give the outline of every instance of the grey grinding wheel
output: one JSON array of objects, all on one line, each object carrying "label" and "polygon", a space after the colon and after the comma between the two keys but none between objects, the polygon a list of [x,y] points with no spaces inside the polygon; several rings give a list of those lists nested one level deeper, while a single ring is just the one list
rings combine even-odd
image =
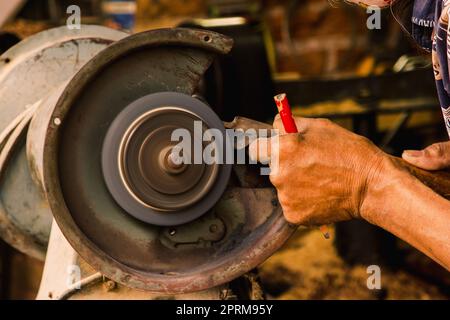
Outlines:
[{"label": "grey grinding wheel", "polygon": [[242,187],[235,174],[230,180],[231,165],[219,164],[177,167],[166,161],[168,152],[172,146],[167,136],[176,128],[185,128],[192,133],[192,121],[201,121],[202,128],[224,129],[222,123],[208,105],[194,98],[204,73],[210,66],[216,54],[225,54],[231,50],[233,40],[211,31],[178,28],[149,31],[133,35],[111,45],[88,62],[70,81],[59,99],[46,116],[49,121],[39,146],[42,150],[42,178],[53,215],[66,239],[87,263],[106,276],[128,287],[169,294],[192,292],[224,284],[254,268],[280,247],[294,230],[284,219],[273,187]]},{"label": "grey grinding wheel", "polygon": [[[128,213],[138,219],[151,224],[163,226],[176,226],[196,219],[213,207],[225,190],[231,171],[231,165],[223,164],[206,165],[205,163],[196,164],[192,161],[178,172],[167,172],[159,160],[160,154],[167,155],[176,142],[171,141],[171,133],[178,129],[187,129],[191,134],[192,139],[198,139],[194,133],[194,120],[203,123],[203,129],[219,129],[225,138],[225,131],[222,122],[206,104],[188,95],[174,92],[163,92],[145,96],[135,101],[125,108],[115,119],[109,128],[104,141],[102,151],[102,169],[106,185],[117,203]],[[222,154],[226,153],[225,146]]]}]

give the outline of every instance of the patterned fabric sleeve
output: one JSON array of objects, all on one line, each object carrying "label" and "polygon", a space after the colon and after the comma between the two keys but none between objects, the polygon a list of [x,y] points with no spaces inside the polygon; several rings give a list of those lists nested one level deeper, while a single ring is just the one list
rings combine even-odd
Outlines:
[{"label": "patterned fabric sleeve", "polygon": [[449,61],[450,55],[450,43],[449,20],[450,0],[445,0],[441,1],[437,1],[436,4],[435,18],[437,22],[435,25],[434,30],[432,48],[432,59],[437,91],[447,131],[450,138],[450,65]]}]

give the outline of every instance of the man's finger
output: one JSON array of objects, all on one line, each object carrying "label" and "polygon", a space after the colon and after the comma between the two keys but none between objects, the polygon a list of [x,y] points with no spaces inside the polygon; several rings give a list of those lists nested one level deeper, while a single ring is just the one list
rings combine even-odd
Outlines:
[{"label": "man's finger", "polygon": [[253,161],[257,161],[261,163],[266,164],[270,162],[271,148],[271,139],[269,138],[259,138],[251,143],[248,150],[250,159]]},{"label": "man's finger", "polygon": [[[311,124],[311,122],[315,120],[301,117],[294,117],[295,122],[298,130],[298,133],[305,133],[307,129]],[[278,129],[280,132],[280,134],[284,134],[286,133],[280,116],[278,113],[274,119],[273,126],[274,129]]]},{"label": "man's finger", "polygon": [[402,154],[402,158],[413,165],[426,170],[439,170],[444,169],[450,167],[450,142],[443,143],[437,143],[432,145],[428,147],[423,150],[407,150]]}]

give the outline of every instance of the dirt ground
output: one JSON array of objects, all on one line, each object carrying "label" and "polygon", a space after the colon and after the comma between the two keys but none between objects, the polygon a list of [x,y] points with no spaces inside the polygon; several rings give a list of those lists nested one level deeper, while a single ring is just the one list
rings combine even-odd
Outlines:
[{"label": "dirt ground", "polygon": [[[347,266],[337,254],[332,240],[325,240],[323,236],[318,230],[300,229],[279,252],[275,254],[260,267],[260,277],[269,299],[450,299],[448,287],[449,274],[440,270],[443,277],[442,281],[436,281],[442,285],[433,284],[427,277],[419,272],[409,272],[402,268],[394,270],[381,266],[381,290],[369,290],[366,283],[369,275],[365,266]],[[430,271],[430,264],[435,268],[441,269],[428,259],[411,248],[409,261]],[[418,268],[411,268],[412,271]]]}]

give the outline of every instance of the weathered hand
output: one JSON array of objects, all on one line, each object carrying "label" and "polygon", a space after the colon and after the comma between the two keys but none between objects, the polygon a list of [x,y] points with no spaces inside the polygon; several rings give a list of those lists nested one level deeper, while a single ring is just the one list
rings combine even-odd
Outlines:
[{"label": "weathered hand", "polygon": [[443,169],[450,168],[450,141],[439,143],[433,144],[422,150],[407,150],[402,154],[403,159],[413,165],[426,170],[439,170]]},{"label": "weathered hand", "polygon": [[[351,132],[325,119],[295,118],[299,134],[285,134],[280,119],[276,118],[273,126],[281,132],[279,139],[279,147],[268,148],[262,145],[269,143],[269,139],[260,139],[252,143],[249,148],[250,157],[257,160],[265,159],[270,156],[273,160],[278,152],[279,166],[275,173],[270,176],[271,181],[278,191],[278,197],[283,209],[285,217],[290,223],[306,225],[319,225],[356,218],[363,216],[362,208],[366,195],[372,187],[376,187],[382,168],[390,158],[367,139]],[[271,162],[271,168],[275,165]]]}]

